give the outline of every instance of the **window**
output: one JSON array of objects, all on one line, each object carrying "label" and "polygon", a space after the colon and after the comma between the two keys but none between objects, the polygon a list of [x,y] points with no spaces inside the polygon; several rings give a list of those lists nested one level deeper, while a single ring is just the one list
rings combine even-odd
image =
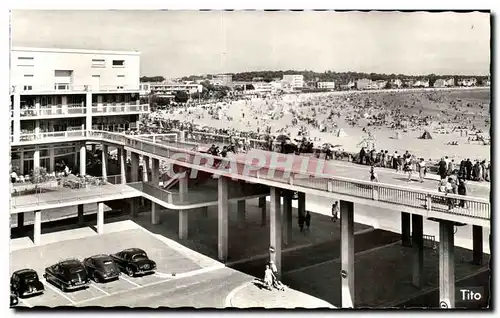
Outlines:
[{"label": "window", "polygon": [[122,86],[117,86],[117,90],[122,90],[125,88]]},{"label": "window", "polygon": [[23,88],[24,91],[32,90],[32,85],[24,85]]},{"label": "window", "polygon": [[25,74],[24,77],[27,78],[32,78],[35,76],[31,74]]},{"label": "window", "polygon": [[114,68],[115,67],[124,67],[125,61],[123,60],[113,60],[112,64]]},{"label": "window", "polygon": [[34,58],[32,57],[18,57],[18,66],[34,66]]},{"label": "window", "polygon": [[92,67],[103,68],[105,67],[105,60],[103,59],[92,59]]},{"label": "window", "polygon": [[117,79],[118,78],[122,79],[125,78],[125,75],[117,75]]},{"label": "window", "polygon": [[54,76],[57,77],[69,77],[71,76],[73,71],[71,70],[55,70],[54,72]]}]

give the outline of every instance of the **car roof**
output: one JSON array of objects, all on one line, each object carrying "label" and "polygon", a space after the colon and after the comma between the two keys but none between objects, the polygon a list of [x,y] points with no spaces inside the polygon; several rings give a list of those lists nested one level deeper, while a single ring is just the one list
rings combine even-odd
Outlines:
[{"label": "car roof", "polygon": [[12,274],[16,274],[21,276],[27,274],[37,274],[35,270],[31,269],[21,269],[16,271]]},{"label": "car roof", "polygon": [[121,252],[130,253],[147,253],[143,250],[138,248],[128,248],[130,249],[126,249]]},{"label": "car roof", "polygon": [[91,256],[90,255],[89,259],[96,260],[103,260],[110,259],[110,256],[106,254],[99,254]]},{"label": "car roof", "polygon": [[80,266],[82,265],[80,261],[76,259],[67,259],[69,260],[65,260],[58,263],[58,265],[60,265],[64,267],[71,267]]}]

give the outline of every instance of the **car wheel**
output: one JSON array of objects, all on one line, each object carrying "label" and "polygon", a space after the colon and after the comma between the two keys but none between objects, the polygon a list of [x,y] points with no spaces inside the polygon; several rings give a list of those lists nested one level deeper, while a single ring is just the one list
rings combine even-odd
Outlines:
[{"label": "car wheel", "polygon": [[132,277],[134,276],[134,272],[132,268],[129,266],[126,267],[126,272],[128,276]]},{"label": "car wheel", "polygon": [[101,281],[98,274],[95,272],[94,271],[93,278],[94,282],[96,283],[100,283]]},{"label": "car wheel", "polygon": [[61,291],[66,292],[67,290],[65,285],[61,283],[60,287],[61,289]]}]

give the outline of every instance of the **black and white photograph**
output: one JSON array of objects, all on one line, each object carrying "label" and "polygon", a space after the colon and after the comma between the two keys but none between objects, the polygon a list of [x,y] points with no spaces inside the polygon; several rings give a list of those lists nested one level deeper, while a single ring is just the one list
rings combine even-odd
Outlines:
[{"label": "black and white photograph", "polygon": [[394,308],[426,310],[476,309],[491,310],[492,269],[491,265],[492,233],[490,188],[492,176],[491,56],[492,12],[472,11],[200,10],[24,10],[10,10],[9,69],[9,110],[3,124],[9,132],[9,185],[10,236],[8,266],[11,311],[28,312],[41,308],[139,308],[252,309],[353,310]]}]

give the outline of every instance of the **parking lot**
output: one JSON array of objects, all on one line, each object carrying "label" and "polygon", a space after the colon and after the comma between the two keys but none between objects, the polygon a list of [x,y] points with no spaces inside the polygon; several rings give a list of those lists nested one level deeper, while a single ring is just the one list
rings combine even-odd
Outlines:
[{"label": "parking lot", "polygon": [[[95,304],[100,299],[134,290],[156,285],[187,276],[195,275],[206,270],[201,267],[193,260],[187,257],[150,234],[140,229],[132,229],[119,232],[64,241],[15,251],[11,252],[10,273],[23,268],[30,268],[36,270],[45,286],[45,293],[42,295],[20,300],[20,306],[45,306],[52,307],[68,305],[75,306],[83,305],[91,301]],[[76,258],[82,260],[86,257],[98,254],[111,254],[132,247],[138,247],[143,249],[147,252],[149,257],[157,263],[157,270],[156,274],[139,277],[132,277],[122,274],[118,280],[102,284],[91,283],[87,289],[70,292],[63,292],[58,288],[47,282],[42,278],[45,268],[62,260],[70,258]]]}]

